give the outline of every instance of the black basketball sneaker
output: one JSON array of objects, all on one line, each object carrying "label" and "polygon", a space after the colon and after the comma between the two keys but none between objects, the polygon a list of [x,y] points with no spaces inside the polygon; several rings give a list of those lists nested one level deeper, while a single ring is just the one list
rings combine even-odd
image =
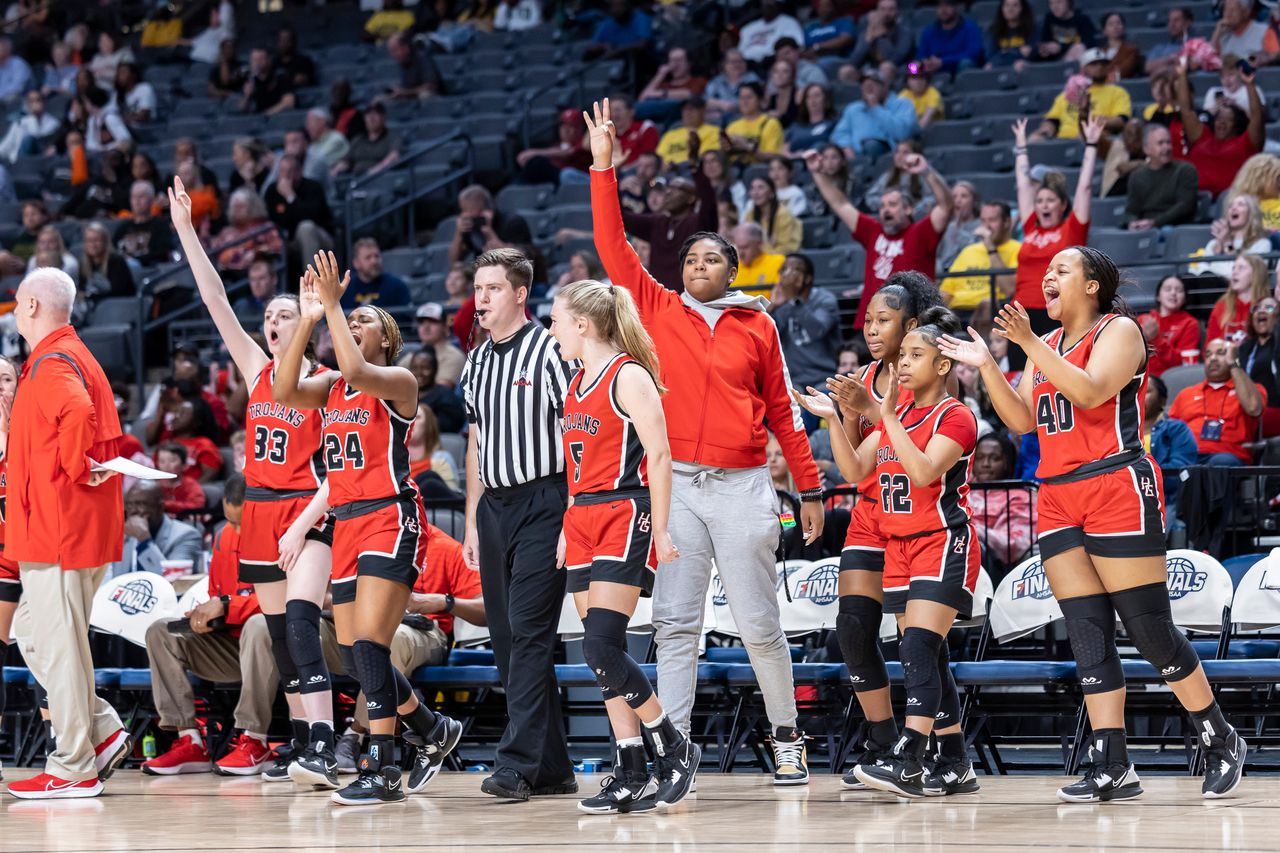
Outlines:
[{"label": "black basketball sneaker", "polygon": [[975,793],[979,791],[980,787],[972,765],[968,758],[951,758],[939,755],[935,760],[932,768],[927,771],[923,784],[923,794],[933,797]]},{"label": "black basketball sneaker", "polygon": [[656,796],[657,804],[660,808],[667,808],[683,800],[692,790],[702,755],[701,748],[695,744],[686,735],[681,742],[668,748],[665,754],[658,757],[655,762],[658,787]]},{"label": "black basketball sneaker", "polygon": [[1065,802],[1103,802],[1135,798],[1143,793],[1137,772],[1128,758],[1124,732],[1120,730],[1093,733],[1084,767],[1085,773],[1083,778],[1058,790],[1058,798]]},{"label": "black basketball sneaker", "polygon": [[857,765],[853,771],[856,778],[872,788],[907,798],[920,798],[924,796],[924,781],[926,770],[922,760],[928,737],[909,729],[905,729],[890,752],[882,756],[874,765]]},{"label": "black basketball sneaker", "polygon": [[288,775],[296,784],[332,789],[338,788],[338,766],[332,744],[322,740],[311,744],[300,756],[288,766]]},{"label": "black basketball sneaker", "polygon": [[361,757],[359,778],[348,786],[332,793],[331,800],[336,804],[354,806],[403,802],[406,798],[401,782],[401,770],[393,764],[377,768],[367,754]]},{"label": "black basketball sneaker", "polygon": [[1228,796],[1238,785],[1241,779],[1248,748],[1246,742],[1233,728],[1224,739],[1210,745],[1206,753],[1206,766],[1202,792],[1205,798],[1220,798]]},{"label": "black basketball sneaker", "polygon": [[658,782],[648,769],[646,752],[643,746],[620,747],[615,754],[614,774],[605,778],[598,794],[578,802],[578,810],[592,814],[638,813],[657,809]]},{"label": "black basketball sneaker", "polygon": [[864,743],[863,753],[856,759],[854,766],[844,773],[841,780],[841,787],[847,790],[870,790],[870,787],[860,780],[856,775],[856,771],[859,766],[869,767],[874,765],[883,757],[887,756],[891,748],[877,744],[869,740]]},{"label": "black basketball sneaker", "polygon": [[406,787],[408,793],[417,793],[425,789],[442,769],[444,759],[458,744],[463,728],[461,723],[440,713],[427,743],[415,748],[413,763],[409,771]]}]

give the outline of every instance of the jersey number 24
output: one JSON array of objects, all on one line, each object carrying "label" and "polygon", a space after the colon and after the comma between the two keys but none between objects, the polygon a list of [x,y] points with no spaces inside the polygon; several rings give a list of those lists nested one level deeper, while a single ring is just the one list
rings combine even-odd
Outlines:
[{"label": "jersey number 24", "polygon": [[342,437],[332,433],[326,434],[324,444],[324,458],[326,469],[330,471],[343,470],[349,466],[352,470],[363,469],[365,460],[359,433],[351,432]]}]

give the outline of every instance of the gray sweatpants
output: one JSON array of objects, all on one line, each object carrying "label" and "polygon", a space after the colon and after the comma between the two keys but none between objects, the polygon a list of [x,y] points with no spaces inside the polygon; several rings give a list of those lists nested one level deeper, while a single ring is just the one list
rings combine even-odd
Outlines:
[{"label": "gray sweatpants", "polygon": [[664,709],[676,726],[688,733],[696,683],[699,646],[713,559],[727,596],[728,604],[759,682],[769,719],[774,727],[795,726],[797,717],[790,654],[781,626],[776,594],[775,553],[780,533],[774,490],[767,468],[713,469],[676,462],[669,531],[682,556],[677,561],[658,567],[653,600],[653,619],[656,630],[658,693]]}]

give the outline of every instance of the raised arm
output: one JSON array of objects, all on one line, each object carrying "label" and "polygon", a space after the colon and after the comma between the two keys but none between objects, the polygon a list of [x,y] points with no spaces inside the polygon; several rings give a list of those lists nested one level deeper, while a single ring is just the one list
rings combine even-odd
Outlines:
[{"label": "raised arm", "polygon": [[1086,142],[1081,168],[1073,203],[1073,212],[1080,224],[1088,224],[1091,216],[1092,182],[1093,175],[1097,160],[1098,145],[1105,128],[1105,123],[1099,116],[1091,116],[1082,128]]},{"label": "raised arm", "polygon": [[936,232],[941,235],[946,229],[954,206],[952,193],[947,183],[922,155],[912,154],[907,157],[907,171],[912,174],[923,174],[926,182],[934,196],[936,202],[930,213],[931,222]]},{"label": "raised arm", "polygon": [[1017,194],[1018,216],[1023,222],[1031,215],[1034,210],[1035,193],[1031,184],[1030,170],[1031,166],[1028,151],[1027,135],[1026,131],[1027,119],[1019,119],[1012,126],[1015,139],[1015,167]]},{"label": "raised arm", "polygon": [[618,372],[615,387],[616,395],[622,410],[628,414],[645,451],[649,484],[652,536],[659,562],[669,562],[680,555],[672,541],[668,529],[671,500],[672,478],[671,456],[662,404],[656,385],[646,370],[641,366],[628,364]]},{"label": "raised arm", "polygon": [[1016,390],[1009,382],[999,367],[982,337],[972,326],[967,329],[972,340],[964,340],[948,335],[939,338],[939,348],[944,356],[979,369],[982,380],[997,414],[1002,422],[1014,433],[1025,434],[1033,432],[1036,428],[1034,416],[1030,402],[1031,379],[1036,368],[1030,359],[1024,367],[1023,378]]},{"label": "raised arm", "polygon": [[1188,79],[1187,57],[1180,57],[1176,65],[1177,72],[1175,78],[1175,93],[1185,136],[1189,143],[1195,143],[1205,130],[1192,101]]},{"label": "raised arm", "polygon": [[1265,112],[1256,85],[1256,74],[1244,75],[1242,72],[1242,78],[1245,83],[1248,97],[1249,111],[1249,120],[1246,132],[1254,151],[1261,151],[1265,144]]},{"label": "raised arm", "polygon": [[327,403],[329,392],[337,375],[330,370],[313,377],[302,377],[302,369],[306,348],[316,325],[324,315],[324,310],[313,283],[304,276],[299,293],[300,320],[298,328],[282,356],[277,361],[272,390],[273,400],[302,409],[320,409]]},{"label": "raised arm", "polygon": [[821,155],[816,151],[808,151],[803,155],[806,166],[830,211],[835,214],[851,232],[856,230],[860,214],[856,207],[850,202],[842,187],[838,187],[831,177],[822,173],[820,169]]},{"label": "raised arm", "polygon": [[232,358],[247,382],[253,381],[269,361],[268,357],[246,332],[227,299],[224,284],[203,248],[191,218],[191,201],[180,178],[175,177],[173,186],[168,189],[169,209],[172,223],[180,241],[201,297]]}]

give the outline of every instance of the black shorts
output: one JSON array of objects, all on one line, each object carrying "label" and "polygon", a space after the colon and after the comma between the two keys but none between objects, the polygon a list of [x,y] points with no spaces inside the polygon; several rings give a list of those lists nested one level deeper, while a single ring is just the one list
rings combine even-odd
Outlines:
[{"label": "black shorts", "polygon": [[[18,603],[22,593],[22,588],[21,581],[17,579],[11,579],[4,577],[0,577],[0,602]],[[0,642],[8,642],[8,637],[0,638]]]},{"label": "black shorts", "polygon": [[620,497],[616,500],[576,502],[566,510],[563,527],[566,544],[565,562],[567,571],[566,591],[570,593],[587,591],[592,581],[612,582],[638,587],[645,598],[652,595],[657,562],[651,534],[650,499],[646,497]]}]

